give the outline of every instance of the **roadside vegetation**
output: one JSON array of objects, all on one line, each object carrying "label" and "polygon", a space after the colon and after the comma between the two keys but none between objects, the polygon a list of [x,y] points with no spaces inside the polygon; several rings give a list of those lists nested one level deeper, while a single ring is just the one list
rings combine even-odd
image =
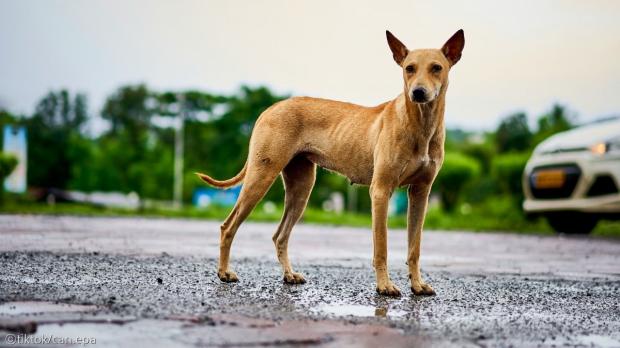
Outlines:
[{"label": "roadside vegetation", "polygon": [[[243,87],[235,94],[225,95],[193,91],[154,91],[143,85],[122,86],[110,95],[99,113],[89,114],[86,95],[72,95],[65,90],[53,91],[44,96],[30,115],[16,115],[0,109],[0,126],[7,124],[26,126],[28,131],[28,182],[31,194],[6,196],[0,212],[19,213],[164,216],[221,219],[226,216],[230,208],[213,205],[203,209],[192,207],[192,195],[197,188],[205,186],[192,173],[204,172],[217,178],[229,178],[240,170],[246,157],[249,134],[256,119],[268,106],[288,96],[277,95],[265,87]],[[506,116],[494,131],[477,132],[448,129],[445,162],[434,186],[426,227],[430,229],[551,233],[544,220],[527,220],[521,209],[522,198],[521,177],[525,164],[535,146],[550,135],[572,128],[578,120],[562,105],[554,105],[532,123],[525,113],[519,112]],[[170,201],[173,194],[174,120],[181,111],[185,117],[185,130],[183,198],[185,208],[178,210],[163,208],[142,208],[130,210],[64,203],[49,204],[35,193],[41,188],[90,192],[94,191],[135,193],[142,199]],[[367,187],[350,186],[346,179],[319,169],[309,206],[303,218],[305,222],[369,227],[370,223],[370,200]],[[277,181],[264,199],[276,205],[268,210],[259,205],[251,217],[254,221],[276,221],[280,219],[283,190],[281,183]],[[345,199],[346,212],[338,213],[323,211],[323,203],[339,191]],[[620,235],[620,223],[603,222],[594,232],[599,235]],[[394,227],[404,227],[407,221],[401,203],[389,223]],[[94,135],[92,131],[93,122],[108,124],[107,128]],[[2,168],[11,164],[12,160],[0,156]]]},{"label": "roadside vegetation", "polygon": [[[443,231],[464,230],[478,232],[515,232],[533,234],[550,235],[554,233],[544,220],[540,219],[532,220],[527,220],[507,201],[487,202],[487,206],[474,206],[470,212],[457,212],[447,213],[438,206],[434,206],[429,209],[426,220],[425,229]],[[19,202],[13,200],[2,208],[1,213],[16,214],[73,215],[82,216],[131,216],[173,218],[189,218],[222,221],[230,211],[229,207],[212,206],[208,209],[189,207],[180,210],[157,208],[134,210],[119,208],[111,208],[69,203],[52,205],[35,203]],[[302,223],[341,226],[351,226],[369,229],[371,221],[370,215],[366,213],[357,213],[345,212],[338,214],[314,207],[308,207],[302,219]],[[270,222],[278,222],[282,215],[282,207],[278,206],[273,210],[266,211],[264,204],[260,204],[249,217],[249,221]],[[601,222],[593,232],[595,236],[620,238],[620,222]],[[406,218],[404,214],[389,217],[388,223],[391,228],[406,229]]]}]

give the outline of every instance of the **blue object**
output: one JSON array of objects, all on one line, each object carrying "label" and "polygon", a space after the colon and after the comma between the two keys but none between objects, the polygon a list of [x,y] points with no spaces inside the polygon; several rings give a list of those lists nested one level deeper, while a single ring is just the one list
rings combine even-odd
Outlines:
[{"label": "blue object", "polygon": [[405,214],[407,211],[408,206],[408,202],[407,193],[402,190],[397,190],[392,196],[389,202],[389,214],[390,216]]},{"label": "blue object", "polygon": [[3,153],[15,156],[18,162],[17,166],[9,176],[4,180],[4,189],[9,192],[18,193],[25,193],[27,186],[27,136],[25,127],[14,127],[10,125],[5,125],[3,131]]},{"label": "blue object", "polygon": [[220,206],[227,206],[225,207],[233,206],[236,202],[240,193],[241,187],[242,186],[238,186],[227,190],[222,190],[211,188],[199,188],[195,189],[193,196],[193,202],[194,206],[198,207],[205,208],[213,204]]}]

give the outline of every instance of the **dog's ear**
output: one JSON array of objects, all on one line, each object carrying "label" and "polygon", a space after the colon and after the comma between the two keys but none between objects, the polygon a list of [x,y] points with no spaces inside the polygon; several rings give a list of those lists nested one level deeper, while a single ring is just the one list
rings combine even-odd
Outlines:
[{"label": "dog's ear", "polygon": [[390,31],[386,30],[386,35],[389,46],[393,54],[393,57],[397,64],[401,65],[403,60],[408,55],[408,50],[405,45],[394,36]]},{"label": "dog's ear", "polygon": [[447,58],[451,65],[455,65],[459,61],[461,57],[465,42],[464,33],[462,29],[460,29],[444,44],[441,50],[445,57]]}]

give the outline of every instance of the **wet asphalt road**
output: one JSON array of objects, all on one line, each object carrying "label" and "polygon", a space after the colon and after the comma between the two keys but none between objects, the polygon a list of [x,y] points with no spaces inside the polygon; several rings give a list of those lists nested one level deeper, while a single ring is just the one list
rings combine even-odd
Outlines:
[{"label": "wet asphalt road", "polygon": [[[422,250],[423,277],[438,291],[436,297],[411,296],[406,275],[406,234],[401,230],[389,231],[389,264],[392,278],[405,294],[397,300],[376,295],[371,260],[371,235],[369,229],[340,228],[300,225],[293,231],[289,251],[295,269],[304,273],[309,283],[294,286],[283,284],[271,237],[275,224],[246,223],[239,231],[232,250],[232,265],[241,279],[237,284],[222,284],[215,275],[219,233],[218,222],[163,219],[49,217],[0,215],[0,297],[5,309],[0,304],[0,332],[5,322],[5,332],[19,331],[19,322],[32,321],[39,323],[37,334],[93,335],[106,345],[157,344],[168,346],[247,346],[260,345],[375,346],[389,341],[391,346],[431,345],[436,346],[584,346],[620,347],[620,241],[603,239],[483,233],[425,232]],[[94,305],[80,313],[19,310],[25,305],[21,301],[42,301]],[[0,333],[0,344],[9,344],[5,338]]]}]

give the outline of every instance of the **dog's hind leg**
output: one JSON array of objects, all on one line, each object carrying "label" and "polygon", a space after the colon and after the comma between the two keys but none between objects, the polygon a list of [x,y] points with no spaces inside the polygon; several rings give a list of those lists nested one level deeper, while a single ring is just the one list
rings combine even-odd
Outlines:
[{"label": "dog's hind leg", "polygon": [[218,277],[225,282],[234,282],[238,281],[237,275],[233,271],[229,269],[229,258],[231,245],[237,230],[241,224],[248,216],[256,205],[263,197],[273,183],[280,171],[282,167],[268,161],[257,165],[249,164],[246,176],[238,199],[233,209],[221,226],[220,255],[218,271]]},{"label": "dog's hind leg", "polygon": [[278,259],[282,266],[284,275],[284,282],[291,284],[301,284],[306,282],[302,274],[294,272],[291,266],[288,256],[288,241],[293,227],[302,215],[307,203],[315,181],[316,173],[316,165],[304,157],[297,156],[291,160],[282,172],[282,176],[285,188],[285,206],[283,216],[277,230],[273,236],[273,240],[276,247],[277,255]]}]

